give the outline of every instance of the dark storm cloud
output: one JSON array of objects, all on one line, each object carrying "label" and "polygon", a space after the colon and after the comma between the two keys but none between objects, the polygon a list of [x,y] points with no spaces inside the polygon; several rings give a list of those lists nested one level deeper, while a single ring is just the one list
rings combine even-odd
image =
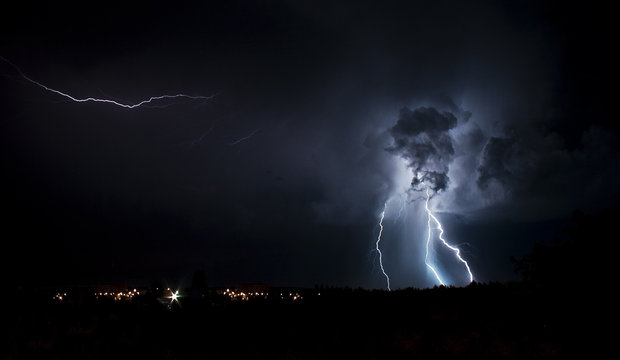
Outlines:
[{"label": "dark storm cloud", "polygon": [[491,137],[485,146],[483,151],[481,163],[477,170],[479,174],[477,181],[477,185],[482,189],[486,189],[490,181],[494,179],[503,184],[508,184],[514,175],[507,167],[507,163],[510,161],[510,157],[513,153],[513,144],[516,142],[512,139],[508,139],[495,137]]},{"label": "dark storm cloud", "polygon": [[457,119],[455,115],[447,111],[440,112],[433,107],[419,107],[413,110],[405,107],[400,110],[398,122],[389,130],[394,140],[394,144],[386,149],[390,152],[399,155],[408,161],[408,165],[414,170],[414,178],[411,186],[417,191],[422,190],[419,183],[424,182],[430,185],[434,192],[446,190],[449,180],[447,173],[449,164],[455,152],[452,140],[448,131],[457,126]]},{"label": "dark storm cloud", "polygon": [[422,175],[414,178],[411,183],[412,188],[417,191],[421,191],[424,189],[422,183],[427,184],[431,184],[431,187],[434,192],[437,192],[441,190],[445,190],[448,186],[449,179],[447,174],[434,171],[427,171],[422,173]]},{"label": "dark storm cloud", "polygon": [[399,118],[396,125],[391,129],[391,133],[395,138],[399,139],[403,137],[410,137],[418,135],[424,132],[430,134],[439,134],[455,127],[457,123],[457,119],[453,114],[446,112],[440,112],[431,107],[420,107],[412,111],[406,107],[400,110]]},{"label": "dark storm cloud", "polygon": [[[47,248],[60,241],[55,253],[103,270],[117,253],[150,261],[125,268],[164,268],[172,262],[192,271],[206,263],[210,279],[236,282],[252,278],[271,283],[369,285],[366,253],[373,240],[377,212],[397,188],[422,181],[441,193],[432,204],[457,214],[487,209],[486,218],[526,213],[533,219],[569,211],[584,204],[610,204],[618,192],[618,132],[609,129],[617,117],[614,109],[617,59],[608,46],[615,38],[603,35],[597,26],[613,27],[614,21],[572,21],[593,11],[552,2],[277,1],[247,1],[128,4],[121,13],[112,5],[95,12],[68,4],[36,6],[21,2],[0,21],[0,54],[10,59],[35,80],[86,96],[103,94],[129,100],[174,91],[218,96],[210,102],[128,112],[98,105],[67,103],[15,79],[14,69],[2,67],[0,120],[1,158],[8,169],[0,181],[5,193],[4,212],[14,214],[2,224],[8,234],[33,229],[15,240],[26,245],[18,258],[25,264],[52,271],[30,259],[28,248]],[[424,263],[420,274],[402,273],[402,286],[416,285],[411,278],[424,278]],[[418,175],[412,180],[403,168],[401,156]],[[256,132],[232,147],[230,143]]]},{"label": "dark storm cloud", "polygon": [[602,206],[612,206],[620,191],[617,180],[620,176],[620,141],[616,135],[597,126],[591,126],[584,130],[578,146],[574,148],[558,133],[545,134],[533,127],[513,129],[510,137],[491,137],[484,146],[477,169],[476,185],[484,197],[495,200],[489,203],[490,208],[501,207],[506,215],[521,218],[542,218],[566,214],[575,209],[593,210]]}]

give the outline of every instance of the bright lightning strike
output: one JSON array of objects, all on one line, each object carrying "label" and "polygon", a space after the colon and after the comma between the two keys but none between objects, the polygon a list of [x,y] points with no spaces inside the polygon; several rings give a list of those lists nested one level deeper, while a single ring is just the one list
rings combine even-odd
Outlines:
[{"label": "bright lightning strike", "polygon": [[383,229],[383,222],[385,215],[387,205],[387,201],[384,205],[384,208],[381,214],[379,225],[380,226],[380,230],[377,238],[376,245],[376,251],[378,252],[379,256],[379,262],[381,270],[383,274],[386,278],[387,284],[387,288],[390,292],[391,291],[390,284],[390,279],[384,269],[382,259],[382,253],[379,247],[381,240]]},{"label": "bright lightning strike", "polygon": [[93,102],[106,103],[125,108],[132,109],[160,100],[169,99],[175,99],[182,98],[196,100],[202,99],[203,100],[210,100],[215,96],[198,96],[183,94],[165,95],[153,96],[139,102],[131,104],[132,103],[123,103],[110,99],[89,97],[85,98],[78,98],[56,89],[47,86],[37,81],[32,79],[23,73],[20,68],[5,58],[0,55],[0,59],[12,66],[19,74],[25,80],[42,88],[47,91],[51,92],[69,99],[75,102]]},{"label": "bright lightning strike", "polygon": [[439,230],[439,234],[438,237],[445,246],[454,252],[459,261],[463,263],[466,268],[471,282],[473,282],[473,275],[467,262],[461,257],[459,248],[449,245],[443,237],[444,231],[440,222],[433,214],[429,207],[430,194],[428,186],[426,186],[426,196],[425,209],[428,215],[428,234],[426,246],[425,264],[433,273],[441,285],[445,285],[435,268],[429,263],[429,248],[431,240],[431,235],[432,231],[431,222],[433,222],[437,225],[435,229]]}]

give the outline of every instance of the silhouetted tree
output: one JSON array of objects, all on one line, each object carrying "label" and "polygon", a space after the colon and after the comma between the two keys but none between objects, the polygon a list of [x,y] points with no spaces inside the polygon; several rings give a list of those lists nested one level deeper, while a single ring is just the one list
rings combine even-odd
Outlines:
[{"label": "silhouetted tree", "polygon": [[520,259],[511,258],[516,270],[526,282],[540,286],[553,288],[564,287],[584,286],[590,284],[603,285],[611,275],[610,268],[615,262],[612,247],[618,243],[619,237],[614,230],[615,225],[618,219],[619,212],[607,210],[595,215],[587,215],[579,211],[574,213],[569,224],[563,231],[551,244],[537,243],[531,252]]}]

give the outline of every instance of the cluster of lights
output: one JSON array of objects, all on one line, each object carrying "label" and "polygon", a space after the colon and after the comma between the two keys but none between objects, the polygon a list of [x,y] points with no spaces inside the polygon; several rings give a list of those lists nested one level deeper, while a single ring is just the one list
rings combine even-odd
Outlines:
[{"label": "cluster of lights", "polygon": [[[116,292],[112,291],[104,292],[95,292],[94,295],[97,300],[102,299],[112,299],[115,301],[129,301],[142,294],[138,289],[134,289],[130,290]],[[226,289],[222,294],[235,301],[247,301],[251,299],[268,299],[270,293],[266,292],[246,292],[235,290]],[[162,299],[169,299],[170,301],[169,305],[171,305],[175,302],[179,302],[181,295],[178,290],[174,291],[167,287],[164,296]],[[282,292],[279,294],[281,300],[285,300],[298,301],[304,299],[298,292],[292,292],[286,293]],[[67,299],[67,293],[60,293],[60,292],[51,297],[57,301],[63,301]]]},{"label": "cluster of lights", "polygon": [[[303,299],[303,297],[298,293],[289,293],[287,299],[293,300],[294,301],[298,301]],[[286,294],[284,293],[280,293],[280,296],[281,300],[284,300],[286,296]]]},{"label": "cluster of lights", "polygon": [[236,291],[228,289],[222,293],[226,296],[230,297],[231,300],[238,300],[247,301],[251,299],[267,299],[269,294],[264,292],[248,292]]},{"label": "cluster of lights", "polygon": [[[227,289],[223,293],[223,295],[228,296],[232,300],[247,301],[251,299],[266,299],[269,297],[269,293],[265,292],[246,292]],[[287,300],[298,301],[304,299],[299,293],[288,292],[290,293],[280,293],[279,295],[281,300]]]},{"label": "cluster of lights", "polygon": [[116,301],[127,300],[131,300],[136,296],[140,295],[142,293],[136,289],[132,289],[134,290],[130,290],[123,292],[124,291],[118,292],[95,292],[94,294],[97,300],[98,299],[102,298],[105,299],[113,299]]},{"label": "cluster of lights", "polygon": [[67,293],[57,293],[57,294],[53,296],[53,299],[58,301],[62,301],[66,299],[67,295]]}]

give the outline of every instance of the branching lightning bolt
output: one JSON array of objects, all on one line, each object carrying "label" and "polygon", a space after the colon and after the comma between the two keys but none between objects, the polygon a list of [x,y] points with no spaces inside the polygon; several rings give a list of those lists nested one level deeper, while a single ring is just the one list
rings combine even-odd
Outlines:
[{"label": "branching lightning bolt", "polygon": [[23,79],[42,88],[47,91],[51,92],[69,99],[75,102],[95,102],[106,103],[129,109],[133,109],[153,102],[158,100],[169,99],[175,99],[182,98],[196,100],[200,99],[205,100],[210,100],[215,96],[198,96],[183,94],[165,95],[153,96],[139,102],[131,104],[122,103],[111,99],[89,97],[85,98],[78,98],[56,89],[47,86],[37,81],[32,79],[23,73],[21,69],[4,57],[0,56],[2,60],[13,67]]},{"label": "branching lightning bolt", "polygon": [[387,284],[387,288],[390,292],[391,291],[390,284],[390,279],[386,272],[385,272],[382,260],[382,253],[379,247],[381,240],[383,229],[383,222],[385,215],[387,205],[387,201],[384,205],[384,208],[381,214],[379,225],[380,226],[380,230],[377,238],[376,245],[376,251],[378,252],[379,256],[379,262],[381,270],[383,274],[386,278]]},{"label": "branching lightning bolt", "polygon": [[428,215],[428,234],[426,246],[425,264],[433,273],[441,285],[445,285],[435,268],[429,263],[429,248],[430,246],[432,229],[431,222],[433,222],[437,225],[435,229],[439,230],[439,234],[438,237],[445,246],[454,252],[459,261],[463,263],[467,270],[469,276],[470,282],[473,282],[473,275],[469,266],[467,262],[461,257],[459,248],[449,245],[443,237],[444,231],[440,222],[433,214],[429,207],[430,194],[428,186],[426,186],[426,196],[425,209]]}]

